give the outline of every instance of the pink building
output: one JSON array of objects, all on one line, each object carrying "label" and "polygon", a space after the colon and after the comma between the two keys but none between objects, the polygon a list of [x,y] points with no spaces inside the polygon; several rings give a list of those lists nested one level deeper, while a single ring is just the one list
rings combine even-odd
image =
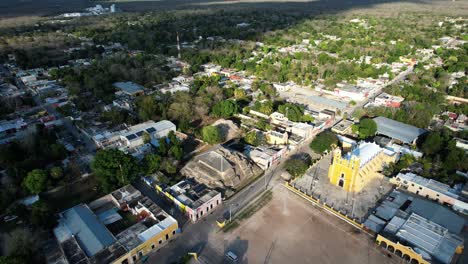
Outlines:
[{"label": "pink building", "polygon": [[206,186],[189,179],[182,181],[171,187],[164,190],[164,194],[170,199],[189,217],[193,223],[214,211],[217,206],[221,205],[222,201],[221,193],[215,190],[210,189]]}]

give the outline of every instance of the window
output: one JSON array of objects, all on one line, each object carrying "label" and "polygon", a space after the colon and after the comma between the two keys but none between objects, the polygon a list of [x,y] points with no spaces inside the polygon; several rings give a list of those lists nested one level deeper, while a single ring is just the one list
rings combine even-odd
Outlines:
[{"label": "window", "polygon": [[210,204],[210,209],[213,209],[213,204]]},{"label": "window", "polygon": [[413,183],[410,185],[414,187],[414,184]]},{"label": "window", "polygon": [[169,235],[167,234],[165,236],[167,241],[169,239]]},{"label": "window", "polygon": [[405,184],[409,183],[405,180],[402,182]]},{"label": "window", "polygon": [[203,216],[203,211],[200,211],[200,215]]},{"label": "window", "polygon": [[159,240],[159,244],[162,244],[162,240]]},{"label": "window", "polygon": [[439,197],[439,194],[436,194],[437,197]]},{"label": "window", "polygon": [[209,208],[207,206],[206,211],[208,213]]},{"label": "window", "polygon": [[129,263],[128,259],[126,259],[122,261],[121,264],[128,264]]},{"label": "window", "polygon": [[419,187],[419,190],[422,190],[422,187]]},{"label": "window", "polygon": [[138,254],[139,257],[141,258],[143,255],[143,251],[139,251]]},{"label": "window", "polygon": [[155,245],[153,243],[151,246],[151,249],[154,249],[155,247]]},{"label": "window", "polygon": [[216,204],[219,205],[219,200],[218,201],[217,199]]},{"label": "window", "polygon": [[175,235],[176,231],[174,230],[173,229],[172,234]]},{"label": "window", "polygon": [[132,256],[133,261],[135,262],[137,259],[136,255]]}]

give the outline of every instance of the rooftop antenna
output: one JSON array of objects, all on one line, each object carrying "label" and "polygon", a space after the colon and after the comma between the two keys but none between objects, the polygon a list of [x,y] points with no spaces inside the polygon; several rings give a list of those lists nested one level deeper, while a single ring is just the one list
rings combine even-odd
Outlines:
[{"label": "rooftop antenna", "polygon": [[177,32],[177,45],[178,55],[178,59],[181,59],[181,52],[180,43],[179,36],[179,32]]}]

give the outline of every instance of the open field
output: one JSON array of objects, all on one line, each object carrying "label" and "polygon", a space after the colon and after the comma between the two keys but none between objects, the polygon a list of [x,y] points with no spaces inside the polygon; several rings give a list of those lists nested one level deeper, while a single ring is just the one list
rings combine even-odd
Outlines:
[{"label": "open field", "polygon": [[410,11],[433,12],[450,15],[462,15],[468,13],[468,1],[455,1],[437,0],[439,1],[419,0],[402,1],[394,0],[356,0],[352,1],[334,0],[248,0],[234,0],[230,1],[220,0],[116,0],[104,1],[82,0],[2,0],[0,3],[0,17],[36,16],[53,15],[65,12],[80,11],[87,7],[93,6],[97,4],[101,4],[107,7],[112,3],[116,3],[118,7],[124,11],[132,12],[153,11],[160,11],[178,9],[206,9],[210,8],[221,9],[251,9],[255,8],[285,10],[315,13],[329,13],[345,11],[355,11],[363,8],[367,14],[370,10],[373,12],[377,12],[383,15],[389,15],[404,11]]},{"label": "open field", "polygon": [[226,234],[221,232],[224,245],[219,242],[217,251],[225,252],[232,250],[242,259],[242,263],[360,263],[397,263],[394,259],[385,256],[380,250],[376,248],[371,238],[364,234],[356,232],[357,230],[333,216],[321,211],[301,198],[288,191],[282,186],[278,185],[273,192],[273,200],[231,232]]}]

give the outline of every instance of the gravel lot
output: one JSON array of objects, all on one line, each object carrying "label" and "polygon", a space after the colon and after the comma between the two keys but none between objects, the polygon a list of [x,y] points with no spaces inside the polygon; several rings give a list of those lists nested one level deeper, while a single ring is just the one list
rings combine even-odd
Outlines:
[{"label": "gravel lot", "polygon": [[224,242],[219,244],[215,251],[222,252],[233,251],[242,259],[241,263],[353,263],[359,264],[370,263],[396,263],[396,260],[389,258],[376,248],[372,239],[368,236],[358,232],[348,224],[321,210],[289,191],[281,185],[277,185],[273,192],[273,200],[250,218],[242,223],[240,227],[227,234],[219,233],[215,236],[221,236],[216,240]]}]

